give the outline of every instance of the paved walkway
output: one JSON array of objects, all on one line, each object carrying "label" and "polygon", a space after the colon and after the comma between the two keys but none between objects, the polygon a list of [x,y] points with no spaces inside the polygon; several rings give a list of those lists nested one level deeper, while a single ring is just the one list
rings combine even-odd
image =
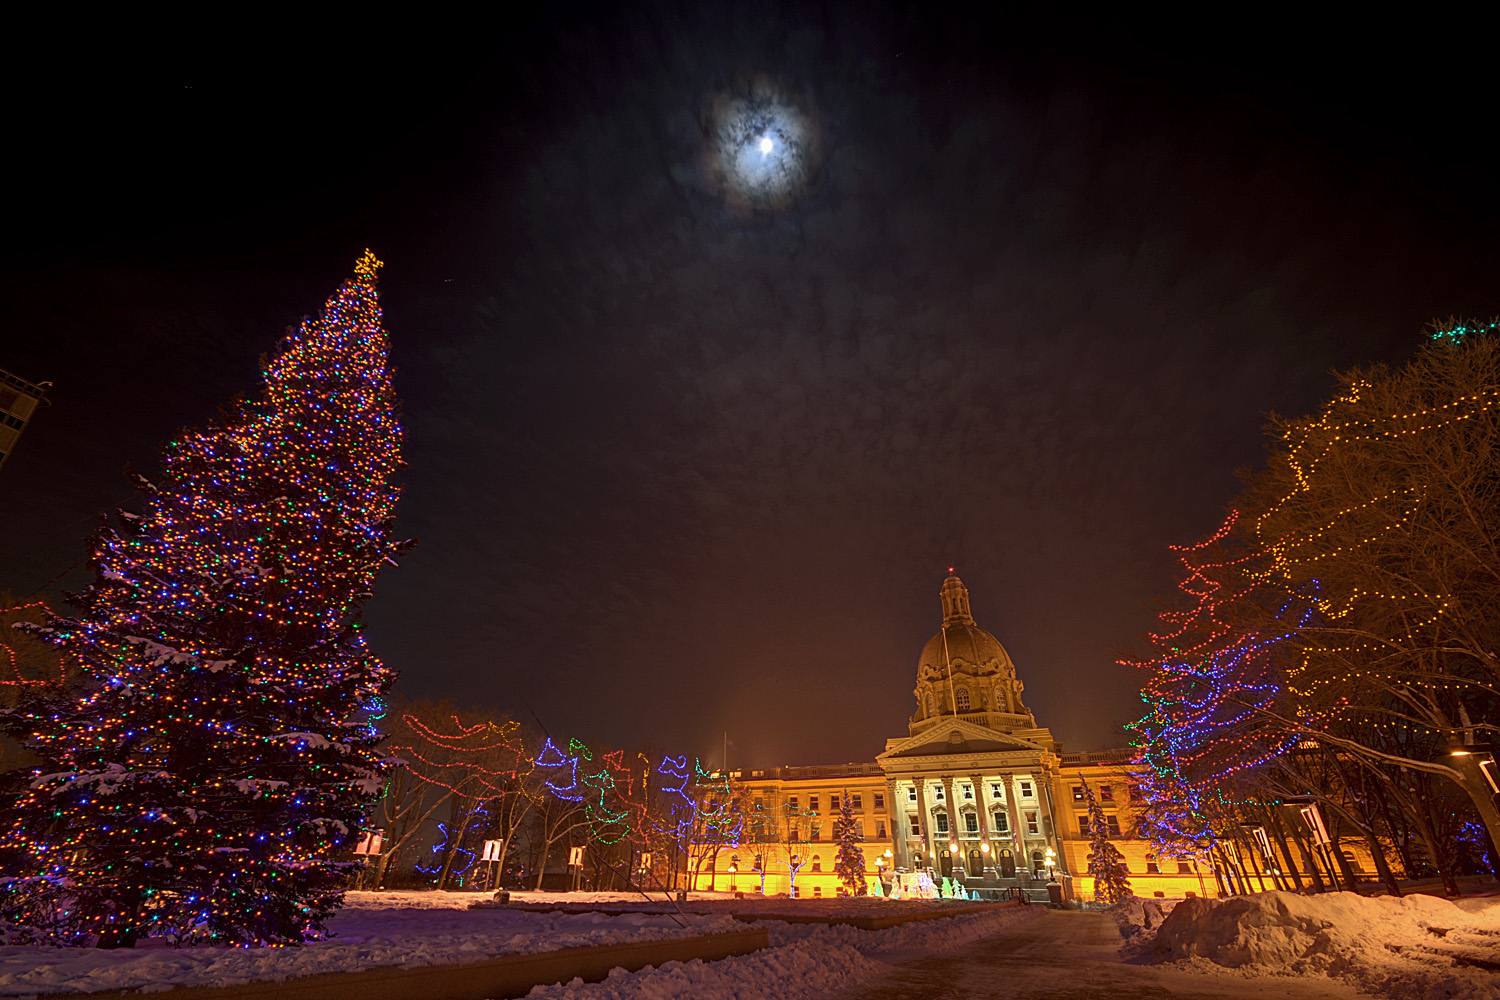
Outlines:
[{"label": "paved walkway", "polygon": [[1105,998],[1109,1000],[1207,1000],[1211,998],[1297,1000],[1353,1000],[1367,995],[1328,980],[1302,980],[1283,977],[1244,979],[1227,970],[1221,977],[1159,967],[1127,965],[1118,960],[1119,933],[1111,917],[1093,912],[1049,911],[1044,917],[1022,924],[1014,930],[943,955],[890,956],[891,974],[877,983],[841,993],[829,1000],[976,1000],[1013,997],[1019,1000],[1059,1000],[1063,998]]}]

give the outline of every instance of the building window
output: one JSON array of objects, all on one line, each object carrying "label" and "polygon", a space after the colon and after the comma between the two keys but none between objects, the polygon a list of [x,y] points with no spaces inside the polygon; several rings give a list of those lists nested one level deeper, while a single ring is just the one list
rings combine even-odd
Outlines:
[{"label": "building window", "polygon": [[809,810],[816,813],[819,809],[819,796],[815,795],[809,795]]},{"label": "building window", "polygon": [[1147,874],[1161,874],[1158,862],[1154,861],[1148,861],[1146,865]]},{"label": "building window", "polygon": [[1112,785],[1099,785],[1099,799],[1102,801],[1108,801],[1112,802],[1114,798],[1113,793]]},{"label": "building window", "polygon": [[992,799],[998,800],[1003,799],[1002,785],[998,783],[992,783],[990,786]]},{"label": "building window", "polygon": [[1039,826],[1036,812],[1026,812],[1025,816],[1028,834],[1035,835],[1039,833]]},{"label": "building window", "polygon": [[1192,868],[1190,862],[1179,861],[1177,864],[1178,874],[1192,874]]},{"label": "building window", "polygon": [[1105,817],[1109,836],[1117,838],[1121,836],[1121,831],[1117,815],[1110,814]]},{"label": "building window", "polygon": [[970,812],[964,814],[966,832],[970,834],[978,834],[978,821],[977,814]]},{"label": "building window", "polygon": [[1080,785],[1081,786],[1073,786],[1072,792],[1075,802],[1082,802],[1086,801],[1086,793],[1084,787]]},{"label": "building window", "polygon": [[[885,808],[884,794],[881,792],[875,792],[873,795],[873,809],[880,810]],[[856,796],[856,806],[858,803],[858,796]]]},{"label": "building window", "polygon": [[1080,832],[1083,837],[1090,837],[1090,823],[1087,815],[1081,815],[1078,818]]},{"label": "building window", "polygon": [[788,799],[788,808],[792,810],[797,810],[799,800],[797,796],[790,796]]},{"label": "building window", "polygon": [[811,861],[811,870],[814,872],[821,872],[821,860],[820,855],[813,855]]},{"label": "building window", "polygon": [[876,835],[877,839],[886,839],[887,835],[885,821],[881,820],[876,820]]},{"label": "building window", "polygon": [[814,898],[822,898],[822,890],[820,886],[815,886],[813,889],[813,894]]},{"label": "building window", "polygon": [[840,811],[840,797],[837,793],[830,796],[830,811]]},{"label": "building window", "polygon": [[961,687],[956,690],[956,702],[958,711],[966,712],[970,710],[970,697],[967,688]]},{"label": "building window", "polygon": [[857,792],[851,794],[851,805],[853,809],[863,811],[862,793]]},{"label": "building window", "polygon": [[800,839],[799,834],[800,830],[798,825],[794,823],[789,825],[788,830],[788,837],[790,841],[795,842]]},{"label": "building window", "polygon": [[941,784],[933,787],[935,801],[945,801],[945,789]]},{"label": "building window", "polygon": [[1005,812],[996,810],[993,814],[995,832],[999,834],[1005,834],[1009,832],[1008,827],[1008,818]]},{"label": "building window", "polygon": [[764,811],[764,806],[763,799],[759,797],[756,797],[753,804],[756,811]]},{"label": "building window", "polygon": [[948,834],[949,830],[948,818],[946,812],[939,812],[936,816],[937,833],[944,835]]},{"label": "building window", "polygon": [[1032,782],[1028,781],[1020,781],[1020,793],[1023,798],[1033,798],[1033,789]]},{"label": "building window", "polygon": [[821,840],[821,823],[815,821],[810,826],[810,840],[816,842]]},{"label": "building window", "polygon": [[914,785],[907,789],[908,797],[908,801],[914,803],[918,801],[918,794],[916,786]]},{"label": "building window", "polygon": [[919,817],[912,815],[909,818],[910,835],[913,837],[921,837],[921,829]]},{"label": "building window", "polygon": [[961,785],[962,797],[966,800],[972,800],[974,797],[973,786],[968,784]]}]

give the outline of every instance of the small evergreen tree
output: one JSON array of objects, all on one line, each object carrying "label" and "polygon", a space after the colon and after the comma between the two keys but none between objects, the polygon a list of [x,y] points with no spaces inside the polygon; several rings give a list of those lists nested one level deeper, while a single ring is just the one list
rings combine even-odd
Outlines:
[{"label": "small evergreen tree", "polygon": [[1087,782],[1082,781],[1087,801],[1091,842],[1091,851],[1088,858],[1088,870],[1095,878],[1095,895],[1097,900],[1109,905],[1122,902],[1133,895],[1123,854],[1108,840],[1108,829],[1102,806]]},{"label": "small evergreen tree", "polygon": [[367,649],[358,615],[380,568],[405,546],[391,537],[401,433],[376,288],[377,260],[367,252],[350,280],[263,365],[264,397],[234,405],[216,425],[182,434],[164,449],[162,477],[135,477],[145,509],[106,522],[91,542],[95,583],[71,599],[77,618],[52,617],[34,632],[57,647],[79,679],[72,689],[7,712],[6,725],[42,760],[13,804],[15,820],[0,836],[12,878],[0,885],[0,915],[52,944],[133,945],[138,936],[227,944],[297,943],[322,935],[355,863],[332,860],[353,845],[383,777],[372,718],[395,675]]},{"label": "small evergreen tree", "polygon": [[849,794],[845,788],[840,800],[840,811],[835,824],[835,836],[838,846],[835,872],[851,896],[862,896],[867,894],[865,859],[856,834],[856,823]]}]

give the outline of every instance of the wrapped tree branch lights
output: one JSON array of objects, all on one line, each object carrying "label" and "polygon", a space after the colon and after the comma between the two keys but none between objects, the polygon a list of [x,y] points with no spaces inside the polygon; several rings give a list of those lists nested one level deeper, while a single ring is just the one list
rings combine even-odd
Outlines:
[{"label": "wrapped tree branch lights", "polygon": [[[1162,629],[1146,638],[1153,651],[1134,663],[1150,672],[1143,691],[1149,712],[1134,728],[1153,834],[1164,844],[1201,841],[1217,820],[1228,822],[1249,781],[1263,800],[1291,784],[1296,795],[1324,796],[1375,843],[1374,818],[1389,828],[1387,805],[1397,805],[1421,828],[1429,807],[1410,800],[1409,771],[1450,780],[1468,797],[1493,842],[1500,843],[1500,814],[1480,766],[1500,728],[1492,722],[1500,683],[1494,608],[1500,600],[1500,476],[1500,322],[1435,323],[1429,342],[1400,370],[1379,366],[1341,376],[1339,389],[1314,415],[1272,419],[1268,467],[1250,477],[1220,531],[1200,544],[1181,548],[1183,605],[1161,612]],[[1318,754],[1378,791],[1379,809],[1306,769]]]},{"label": "wrapped tree branch lights", "polygon": [[229,944],[294,944],[320,936],[341,899],[350,864],[329,860],[353,843],[383,779],[373,716],[394,676],[367,648],[358,614],[380,569],[408,544],[392,539],[401,432],[376,284],[379,261],[367,252],[346,284],[263,361],[264,394],[228,409],[221,423],[184,433],[165,448],[160,478],[135,477],[145,509],[106,521],[91,542],[95,583],[71,599],[77,618],[52,617],[36,634],[57,647],[81,680],[65,698],[32,699],[7,721],[41,759],[0,842],[21,875],[0,888],[0,911],[41,940],[62,944],[131,943],[139,936]]}]

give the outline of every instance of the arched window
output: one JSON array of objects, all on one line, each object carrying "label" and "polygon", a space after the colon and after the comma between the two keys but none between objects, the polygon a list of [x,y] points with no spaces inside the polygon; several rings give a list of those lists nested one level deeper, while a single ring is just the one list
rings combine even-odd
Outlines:
[{"label": "arched window", "polygon": [[821,859],[819,855],[813,855],[811,861],[811,870],[814,872],[821,872]]},{"label": "arched window", "polygon": [[966,712],[970,710],[970,696],[967,687],[959,687],[956,691],[956,700],[957,710],[961,712]]}]

